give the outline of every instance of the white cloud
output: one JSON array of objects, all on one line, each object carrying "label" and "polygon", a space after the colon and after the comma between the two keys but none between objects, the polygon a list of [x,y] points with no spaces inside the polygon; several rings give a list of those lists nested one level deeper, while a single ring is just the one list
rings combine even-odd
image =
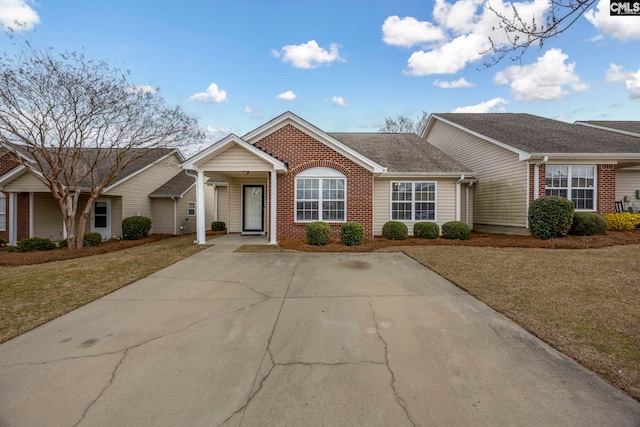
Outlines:
[{"label": "white cloud", "polygon": [[254,111],[252,107],[248,106],[246,106],[245,108],[244,106],[243,112],[246,113],[252,113]]},{"label": "white cloud", "polygon": [[627,16],[610,16],[610,0],[599,0],[596,7],[589,10],[584,14],[586,18],[591,24],[595,26],[597,30],[603,34],[622,41],[640,40],[640,26],[637,17]]},{"label": "white cloud", "polygon": [[32,9],[31,4],[32,2],[28,0],[0,0],[0,26],[10,29],[17,30],[29,30],[39,23],[40,19],[37,13]]},{"label": "white cloud", "polygon": [[297,96],[293,91],[289,90],[288,91],[281,93],[276,96],[277,99],[289,101],[295,100],[297,97]]},{"label": "white cloud", "polygon": [[315,68],[321,65],[325,65],[337,61],[343,61],[339,54],[339,44],[331,44],[329,50],[320,47],[314,39],[308,42],[298,45],[288,45],[283,47],[280,51],[272,50],[272,55],[277,58],[283,57],[283,62],[290,62],[294,67],[306,69]]},{"label": "white cloud", "polygon": [[475,62],[482,58],[483,54],[481,52],[487,50],[490,46],[489,40],[485,37],[473,34],[458,37],[436,49],[425,52],[423,50],[413,53],[407,61],[408,65],[404,73],[418,76],[436,74],[453,74],[461,70],[470,62]]},{"label": "white cloud", "polygon": [[206,103],[219,103],[228,101],[227,95],[226,91],[220,89],[216,83],[211,83],[208,87],[204,92],[195,93],[188,98],[189,101],[196,101]]},{"label": "white cloud", "polygon": [[346,101],[343,97],[339,96],[334,96],[332,99],[332,103],[335,105],[342,107],[346,107],[346,106],[350,105],[350,103]]},{"label": "white cloud", "polygon": [[583,83],[575,72],[575,63],[564,64],[569,57],[559,49],[550,49],[541,57],[535,63],[521,66],[511,66],[495,75],[494,81],[499,84],[510,84],[512,95],[517,99],[527,101],[547,101],[561,99],[567,92],[566,87],[568,86],[577,91],[586,90],[588,86]]},{"label": "white cloud", "polygon": [[202,129],[205,135],[205,140],[210,143],[217,141],[232,133],[231,129],[226,128],[222,127],[217,127],[207,126]]},{"label": "white cloud", "polygon": [[401,18],[397,16],[390,16],[384,22],[382,26],[383,40],[386,44],[398,46],[409,47],[413,45],[445,40],[446,36],[443,30],[426,21],[419,21],[412,17]]},{"label": "white cloud", "polygon": [[[432,45],[411,55],[404,73],[413,75],[452,74],[461,70],[471,63],[476,62],[491,52],[490,36],[496,48],[510,45],[509,39],[500,27],[500,20],[496,13],[486,8],[486,0],[461,0],[449,3],[445,0],[436,0],[433,9],[433,22],[417,20],[411,17],[400,19],[396,16],[387,17],[383,25],[383,39],[386,43],[401,46],[411,46],[421,42],[431,41]],[[502,0],[490,0],[492,8],[507,19],[514,18],[514,7],[518,10],[519,16],[524,20],[535,19],[535,22],[544,22],[543,14],[549,9],[549,0],[536,0],[516,2],[510,2]],[[440,34],[445,36],[441,38],[436,37]]]},{"label": "white cloud", "polygon": [[438,79],[434,81],[434,85],[438,87],[447,89],[451,88],[455,88],[474,87],[476,84],[469,82],[464,78],[460,78],[460,79],[452,81],[442,81]]},{"label": "white cloud", "polygon": [[[508,101],[502,98],[498,97],[475,105],[455,108],[452,112],[455,113],[486,113],[490,112],[492,108],[505,104],[508,104]],[[499,111],[504,111],[504,108],[500,108]]]},{"label": "white cloud", "polygon": [[128,94],[129,93],[138,93],[136,92],[154,94],[158,92],[158,89],[148,84],[146,85],[139,85],[133,86],[127,89]]},{"label": "white cloud", "polygon": [[640,99],[640,69],[636,72],[624,70],[622,66],[615,64],[610,64],[605,76],[606,81],[611,82],[625,82],[631,98],[634,99]]}]

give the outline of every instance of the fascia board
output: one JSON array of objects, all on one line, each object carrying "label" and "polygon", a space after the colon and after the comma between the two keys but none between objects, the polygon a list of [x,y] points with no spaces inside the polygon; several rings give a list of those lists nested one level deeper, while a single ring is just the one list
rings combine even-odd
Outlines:
[{"label": "fascia board", "polygon": [[392,178],[422,177],[445,178],[455,178],[459,179],[462,175],[471,177],[474,176],[473,172],[467,171],[462,171],[460,172],[388,172],[382,173],[378,175],[379,177]]},{"label": "fascia board", "polygon": [[627,136],[640,137],[640,133],[639,133],[628,131],[617,129],[605,126],[588,123],[577,121],[574,124],[598,129],[616,133],[627,135]]},{"label": "fascia board", "polygon": [[244,140],[251,144],[254,144],[261,139],[270,134],[289,124],[293,126],[337,152],[343,155],[368,170],[374,173],[380,173],[386,171],[385,167],[364,156],[360,153],[345,145],[310,123],[288,111],[268,122],[264,125],[254,130],[243,136]]},{"label": "fascia board", "polygon": [[17,178],[28,172],[27,168],[24,164],[20,164],[5,174],[0,177],[0,187],[11,182]]}]

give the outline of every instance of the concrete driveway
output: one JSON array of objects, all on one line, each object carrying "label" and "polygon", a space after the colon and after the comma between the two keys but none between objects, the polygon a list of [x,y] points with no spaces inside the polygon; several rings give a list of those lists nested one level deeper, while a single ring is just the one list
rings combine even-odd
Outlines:
[{"label": "concrete driveway", "polygon": [[400,253],[340,254],[270,253],[232,253],[233,248],[251,239],[229,236],[214,240],[215,246],[0,346],[0,426],[465,426],[640,426],[640,405],[423,266]]}]

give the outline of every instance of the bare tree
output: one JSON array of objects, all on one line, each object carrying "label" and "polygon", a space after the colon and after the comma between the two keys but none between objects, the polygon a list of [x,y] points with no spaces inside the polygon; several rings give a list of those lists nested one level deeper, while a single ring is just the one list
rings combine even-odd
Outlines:
[{"label": "bare tree", "polygon": [[496,64],[506,57],[511,55],[511,60],[519,61],[532,45],[537,45],[541,48],[547,40],[557,36],[569,29],[589,8],[595,4],[597,0],[549,0],[549,7],[543,17],[543,22],[537,22],[535,16],[523,16],[515,5],[511,6],[512,15],[507,15],[492,7],[489,0],[485,3],[485,7],[496,15],[499,19],[499,28],[505,33],[508,43],[497,43],[490,37],[491,47],[487,52],[492,52],[491,60],[485,63],[485,68]]},{"label": "bare tree", "polygon": [[[60,207],[67,233],[68,248],[73,249],[82,247],[82,239],[93,201],[112,183],[125,168],[134,166],[153,150],[175,148],[199,142],[203,136],[197,129],[197,123],[178,107],[170,108],[155,90],[135,88],[128,80],[129,74],[111,67],[105,62],[88,59],[83,54],[71,53],[54,54],[51,49],[42,50],[25,41],[19,53],[11,56],[5,53],[0,58],[0,143],[8,150],[18,154],[17,158],[30,172],[48,188]],[[80,204],[81,195],[89,196],[85,205]],[[81,213],[76,221],[76,212]]]},{"label": "bare tree", "polygon": [[390,117],[385,117],[385,125],[379,128],[378,132],[399,133],[415,133],[420,135],[426,126],[429,117],[428,112],[424,111],[414,119],[405,116],[397,115],[395,119]]}]

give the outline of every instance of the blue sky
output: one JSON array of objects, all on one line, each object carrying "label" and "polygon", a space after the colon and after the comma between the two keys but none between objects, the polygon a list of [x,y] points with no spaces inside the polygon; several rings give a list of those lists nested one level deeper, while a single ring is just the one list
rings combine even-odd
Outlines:
[{"label": "blue sky", "polygon": [[[112,65],[131,72],[132,84],[158,89],[169,104],[177,104],[197,119],[213,140],[231,132],[242,135],[283,112],[291,111],[326,131],[377,131],[387,117],[403,116],[416,117],[422,112],[524,112],[571,122],[578,120],[640,120],[640,16],[609,17],[609,0],[602,0],[562,36],[530,49],[520,62],[505,61],[486,69],[480,52],[486,49],[489,34],[500,43],[500,33],[490,33],[496,17],[482,8],[482,0],[394,1],[302,1],[106,0],[0,0],[0,25],[9,26],[16,20],[27,24],[23,34],[42,47],[52,47],[56,51],[83,51],[87,56],[108,61]],[[548,0],[519,3],[529,17],[542,12]],[[12,50],[8,38],[0,39],[5,51]],[[506,7],[498,0],[491,0],[493,7]]]}]

